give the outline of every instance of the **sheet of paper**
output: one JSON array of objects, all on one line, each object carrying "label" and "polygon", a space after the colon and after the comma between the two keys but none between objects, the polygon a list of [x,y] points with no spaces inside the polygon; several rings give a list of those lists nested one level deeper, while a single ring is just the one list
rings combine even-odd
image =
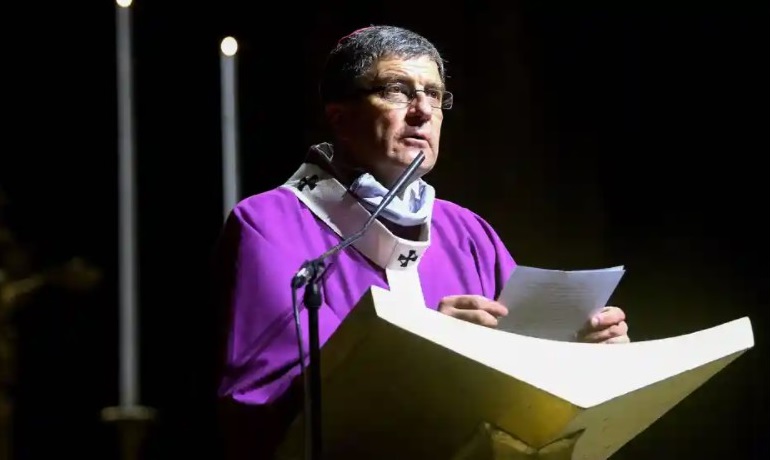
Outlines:
[{"label": "sheet of paper", "polygon": [[509,312],[507,316],[499,321],[498,328],[518,334],[554,340],[574,341],[577,333],[591,317],[606,305],[625,272],[623,266],[600,269],[567,271],[518,266],[513,272],[497,300],[508,308]]}]

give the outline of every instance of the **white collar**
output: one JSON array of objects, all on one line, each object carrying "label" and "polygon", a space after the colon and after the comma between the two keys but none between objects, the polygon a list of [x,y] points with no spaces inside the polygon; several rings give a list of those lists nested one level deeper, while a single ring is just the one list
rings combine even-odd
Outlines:
[{"label": "white collar", "polygon": [[[323,221],[341,238],[345,238],[360,230],[371,214],[337,179],[320,167],[311,163],[303,163],[299,168],[282,187],[289,189],[319,218]],[[400,271],[412,269],[417,267],[424,253],[430,245],[430,218],[427,223],[422,225],[420,241],[414,241],[401,238],[395,235],[383,224],[376,219],[366,232],[352,245],[360,252],[378,266],[389,271]]]}]

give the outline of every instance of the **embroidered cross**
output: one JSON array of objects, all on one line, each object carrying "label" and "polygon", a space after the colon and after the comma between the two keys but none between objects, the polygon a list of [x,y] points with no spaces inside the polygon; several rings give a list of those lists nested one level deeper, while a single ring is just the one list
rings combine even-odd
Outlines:
[{"label": "embroidered cross", "polygon": [[319,182],[319,176],[317,175],[313,175],[311,176],[302,178],[299,183],[297,188],[301,191],[303,190],[305,186],[308,186],[312,191],[317,185],[318,180]]},{"label": "embroidered cross", "polygon": [[414,250],[410,250],[408,255],[404,255],[404,254],[399,255],[398,260],[401,264],[400,266],[402,267],[406,267],[409,263],[409,262],[413,262],[417,261],[418,258],[415,251]]}]

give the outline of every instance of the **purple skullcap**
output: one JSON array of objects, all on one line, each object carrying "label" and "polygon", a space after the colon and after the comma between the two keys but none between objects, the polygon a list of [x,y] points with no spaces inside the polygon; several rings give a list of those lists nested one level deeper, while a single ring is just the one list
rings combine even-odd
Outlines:
[{"label": "purple skullcap", "polygon": [[339,39],[337,43],[339,44],[343,42],[346,39],[360,32],[373,27],[374,26],[368,26],[366,27],[360,28],[346,35]]}]

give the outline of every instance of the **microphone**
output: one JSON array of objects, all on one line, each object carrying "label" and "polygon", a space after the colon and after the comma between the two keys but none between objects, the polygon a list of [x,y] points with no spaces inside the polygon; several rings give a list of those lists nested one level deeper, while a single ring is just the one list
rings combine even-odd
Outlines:
[{"label": "microphone", "polygon": [[[305,413],[306,433],[305,442],[308,447],[305,457],[311,460],[320,460],[322,451],[321,442],[322,437],[321,420],[321,392],[320,347],[318,314],[322,301],[322,296],[318,285],[318,281],[325,269],[325,260],[348,247],[361,238],[381,213],[410,180],[425,158],[424,152],[420,151],[377,206],[360,230],[344,239],[339,243],[316,258],[304,262],[291,281],[294,315],[302,374],[305,378]],[[308,313],[309,337],[309,376],[305,373],[299,310],[296,300],[296,290],[306,285],[303,300]]]}]

